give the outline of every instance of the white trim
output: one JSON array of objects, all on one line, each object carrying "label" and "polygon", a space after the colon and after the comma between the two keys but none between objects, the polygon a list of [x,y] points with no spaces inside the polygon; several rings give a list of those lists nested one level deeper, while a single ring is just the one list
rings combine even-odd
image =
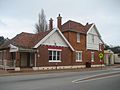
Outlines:
[{"label": "white trim", "polygon": [[91,60],[91,62],[94,62],[94,60]]},{"label": "white trim", "polygon": [[48,37],[49,39],[49,35],[50,36],[57,30],[53,30],[41,40],[33,47],[35,48],[39,47]]},{"label": "white trim", "polygon": [[60,34],[68,45],[71,49],[72,51],[76,51],[74,49],[68,41],[64,36],[59,29],[56,29]]},{"label": "white trim", "polygon": [[15,71],[20,71],[20,67],[15,67]]},{"label": "white trim", "polygon": [[[48,50],[51,51],[52,51],[52,59],[49,59],[49,62],[61,62],[61,51],[57,51],[52,49],[53,50]],[[53,59],[53,54],[54,50],[56,54],[55,58],[56,56],[56,60]],[[57,59],[57,53],[60,52],[59,59],[58,61]]]},{"label": "white trim", "polygon": [[70,47],[73,52],[74,50],[74,49],[67,40],[64,36],[59,29],[53,29],[52,31],[41,40],[32,48],[37,48],[48,38],[55,32],[58,31],[59,33],[65,41],[69,47]]},{"label": "white trim", "polygon": [[77,52],[81,52],[82,53],[84,51],[75,51]]},{"label": "white trim", "polygon": [[87,35],[89,33],[92,28],[93,28],[95,24],[93,24],[89,29],[87,32]]},{"label": "white trim", "polygon": [[62,51],[62,49],[47,49],[50,51]]},{"label": "white trim", "polygon": [[76,60],[76,62],[82,62],[82,60]]},{"label": "white trim", "polygon": [[15,46],[11,44],[9,45],[10,49],[10,52],[17,52],[18,51],[18,47]]},{"label": "white trim", "polygon": [[35,68],[37,64],[37,54],[35,52],[35,63],[34,61],[35,65],[34,63],[35,67],[34,65]]},{"label": "white trim", "polygon": [[[87,32],[87,36],[88,34],[93,27],[95,27],[95,29],[98,34],[98,36],[102,43],[104,44],[103,39],[102,41],[101,36],[94,23],[93,24],[89,29]],[[86,37],[86,39],[87,39],[87,38]]]},{"label": "white trim", "polygon": [[[76,58],[76,62],[82,62],[82,55],[80,60],[77,60]],[[76,51],[76,53],[81,53],[83,56],[82,51]],[[75,53],[75,55],[76,55],[76,54]],[[78,55],[78,57],[79,57],[79,56]]]},{"label": "white trim", "polygon": [[94,26],[96,31],[97,32],[99,37],[101,37],[101,36],[94,23],[89,29],[87,33],[87,35]]},{"label": "white trim", "polygon": [[49,62],[61,62],[61,60],[49,60]]},{"label": "white trim", "polygon": [[77,33],[77,37],[76,35],[77,39],[77,43],[80,43],[80,33]]},{"label": "white trim", "polygon": [[83,65],[78,65],[66,66],[59,66],[59,64],[56,68],[56,66],[50,66],[38,67],[39,70],[47,70],[60,69],[72,69],[70,68],[74,69],[78,68],[76,69],[81,68],[85,68],[87,66]]},{"label": "white trim", "polygon": [[[95,58],[94,52],[91,52],[91,62],[94,62]],[[94,55],[94,59],[92,59],[92,53]]]}]

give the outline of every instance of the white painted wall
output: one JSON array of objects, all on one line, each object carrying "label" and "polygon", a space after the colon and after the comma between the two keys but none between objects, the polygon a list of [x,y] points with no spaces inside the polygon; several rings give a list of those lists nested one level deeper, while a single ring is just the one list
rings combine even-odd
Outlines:
[{"label": "white painted wall", "polygon": [[120,56],[119,58],[118,54],[114,54],[115,63],[120,63]]},{"label": "white painted wall", "polygon": [[10,44],[10,52],[17,52],[18,51],[18,47],[14,46],[15,45]]},{"label": "white painted wall", "polygon": [[68,46],[64,40],[58,32],[54,32],[49,38],[46,39],[48,40],[46,40],[41,44],[46,45],[55,45],[56,42],[56,46],[61,46],[68,47]]},{"label": "white painted wall", "polygon": [[[101,41],[99,36],[97,32],[95,27],[94,27],[88,32],[87,37],[87,49],[95,50],[99,50],[99,44],[103,42]],[[94,35],[94,43],[92,40],[92,35]]]}]

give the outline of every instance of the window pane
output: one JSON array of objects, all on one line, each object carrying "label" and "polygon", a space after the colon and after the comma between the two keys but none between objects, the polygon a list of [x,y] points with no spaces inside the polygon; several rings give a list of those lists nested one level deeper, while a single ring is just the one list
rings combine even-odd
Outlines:
[{"label": "window pane", "polygon": [[82,59],[82,52],[76,52],[76,59],[77,61],[81,61]]},{"label": "window pane", "polygon": [[57,60],[61,59],[59,57],[60,53],[61,52],[57,51]]},{"label": "window pane", "polygon": [[79,60],[82,60],[82,53],[79,53]]},{"label": "window pane", "polygon": [[80,35],[81,34],[77,33],[77,42],[80,42]]},{"label": "window pane", "polygon": [[61,60],[61,52],[59,51],[49,51],[49,60],[54,61]]},{"label": "window pane", "polygon": [[94,53],[91,53],[91,60],[94,60]]},{"label": "window pane", "polygon": [[53,51],[53,60],[56,60],[56,51]]},{"label": "window pane", "polygon": [[49,51],[49,60],[52,60],[52,51]]},{"label": "window pane", "polygon": [[76,52],[76,60],[78,60],[78,52]]}]

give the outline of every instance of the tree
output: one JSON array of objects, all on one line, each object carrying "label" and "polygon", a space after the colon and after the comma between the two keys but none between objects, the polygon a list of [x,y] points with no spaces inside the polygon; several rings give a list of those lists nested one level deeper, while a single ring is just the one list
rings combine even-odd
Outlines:
[{"label": "tree", "polygon": [[104,50],[106,50],[110,49],[110,46],[106,44],[105,45]]},{"label": "tree", "polygon": [[3,36],[0,36],[0,45],[2,45],[3,44],[5,40]]},{"label": "tree", "polygon": [[113,46],[115,47],[111,47],[111,50],[115,53],[120,53],[120,46]]},{"label": "tree", "polygon": [[41,9],[41,14],[40,12],[38,16],[39,20],[38,18],[38,23],[35,24],[36,32],[36,33],[43,32],[47,31],[48,29],[48,27],[45,14],[43,9]]}]

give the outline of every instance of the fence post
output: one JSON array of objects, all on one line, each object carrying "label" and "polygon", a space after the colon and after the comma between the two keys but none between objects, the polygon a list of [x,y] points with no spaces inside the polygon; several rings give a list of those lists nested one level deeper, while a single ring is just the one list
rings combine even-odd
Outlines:
[{"label": "fence post", "polygon": [[5,59],[4,61],[4,69],[6,72],[6,67],[7,63]]},{"label": "fence post", "polygon": [[14,65],[13,66],[15,69],[16,65],[16,60],[13,60]]}]

